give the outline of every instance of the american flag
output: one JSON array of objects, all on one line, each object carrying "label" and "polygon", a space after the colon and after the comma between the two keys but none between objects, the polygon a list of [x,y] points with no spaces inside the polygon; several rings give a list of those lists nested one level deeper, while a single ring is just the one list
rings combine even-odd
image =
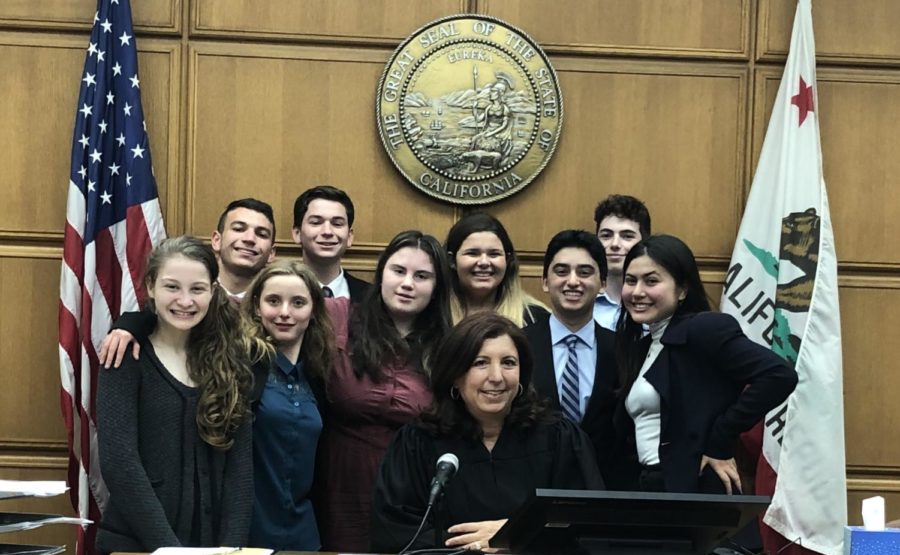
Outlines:
[{"label": "american flag", "polygon": [[[108,495],[100,474],[95,425],[95,408],[99,345],[114,319],[123,311],[137,310],[141,295],[141,276],[148,252],[166,236],[152,170],[148,137],[141,104],[136,48],[129,0],[98,0],[81,82],[75,122],[60,285],[59,338],[61,378],[61,404],[70,446],[68,479],[73,505],[80,517],[98,521]],[[95,524],[77,532],[76,554],[94,553]]]}]

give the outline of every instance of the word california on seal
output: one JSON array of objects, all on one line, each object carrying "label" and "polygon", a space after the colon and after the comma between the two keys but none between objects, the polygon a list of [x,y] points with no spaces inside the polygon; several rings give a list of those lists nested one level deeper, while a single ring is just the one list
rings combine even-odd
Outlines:
[{"label": "word california on seal", "polygon": [[480,15],[459,15],[439,19],[419,29],[398,47],[387,64],[378,87],[377,120],[380,137],[392,162],[409,182],[428,195],[450,203],[469,205],[490,203],[510,196],[524,189],[546,166],[558,143],[563,116],[563,104],[556,74],[541,48],[523,32],[497,19]]}]

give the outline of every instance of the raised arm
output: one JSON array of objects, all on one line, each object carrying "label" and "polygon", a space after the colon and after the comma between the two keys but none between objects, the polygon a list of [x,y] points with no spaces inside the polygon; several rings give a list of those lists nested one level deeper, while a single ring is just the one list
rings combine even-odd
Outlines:
[{"label": "raised arm", "polygon": [[115,322],[111,331],[103,340],[98,354],[100,365],[107,368],[112,367],[119,368],[127,351],[129,344],[132,344],[132,357],[138,359],[140,352],[140,340],[145,338],[151,334],[156,324],[156,315],[149,311],[127,312],[120,315],[119,319]]},{"label": "raised arm", "polygon": [[714,421],[708,437],[705,455],[715,459],[728,459],[733,457],[733,445],[739,434],[749,429],[765,416],[767,412],[777,407],[793,392],[798,380],[797,374],[789,364],[769,349],[758,344],[746,337],[735,319],[727,314],[706,313],[695,316],[689,339],[690,343],[700,346],[718,370],[735,382],[744,387],[737,399],[723,412]]}]

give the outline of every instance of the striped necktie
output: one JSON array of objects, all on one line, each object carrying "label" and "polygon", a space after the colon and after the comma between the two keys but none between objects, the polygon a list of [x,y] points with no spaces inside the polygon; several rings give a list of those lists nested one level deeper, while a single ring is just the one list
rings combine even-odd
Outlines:
[{"label": "striped necktie", "polygon": [[568,354],[561,382],[561,408],[564,415],[573,422],[579,423],[581,419],[579,380],[577,356],[576,347],[579,340],[578,336],[573,334],[568,336],[564,340],[568,347]]}]

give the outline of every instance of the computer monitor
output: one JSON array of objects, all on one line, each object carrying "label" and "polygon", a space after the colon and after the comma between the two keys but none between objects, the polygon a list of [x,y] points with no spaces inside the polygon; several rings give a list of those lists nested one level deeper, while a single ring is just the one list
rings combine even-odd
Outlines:
[{"label": "computer monitor", "polygon": [[763,496],[744,496],[604,491],[537,489],[490,541],[492,547],[504,547],[515,553],[572,553],[577,552],[608,555],[706,555],[746,525],[768,507],[771,498]]}]

